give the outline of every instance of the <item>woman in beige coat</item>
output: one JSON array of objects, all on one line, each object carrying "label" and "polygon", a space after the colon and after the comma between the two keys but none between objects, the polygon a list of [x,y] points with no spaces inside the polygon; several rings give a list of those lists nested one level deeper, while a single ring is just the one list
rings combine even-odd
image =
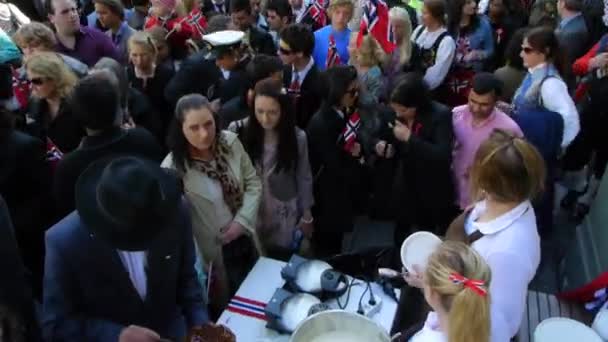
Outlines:
[{"label": "woman in beige coat", "polygon": [[181,97],[176,106],[175,122],[169,133],[169,144],[170,152],[161,165],[175,170],[182,176],[185,194],[191,205],[193,231],[198,251],[211,278],[210,303],[213,309],[222,310],[247,274],[261,251],[255,230],[258,210],[261,196],[261,183],[247,153],[234,133],[219,130],[211,103],[203,95],[193,94]]}]

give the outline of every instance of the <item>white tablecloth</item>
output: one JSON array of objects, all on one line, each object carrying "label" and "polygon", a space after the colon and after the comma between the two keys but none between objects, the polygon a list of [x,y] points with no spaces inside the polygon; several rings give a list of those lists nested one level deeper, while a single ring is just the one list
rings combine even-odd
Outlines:
[{"label": "white tablecloth", "polygon": [[[263,305],[269,301],[277,288],[282,287],[285,282],[281,277],[280,272],[286,263],[276,260],[262,257],[257,262],[237,291],[235,298],[250,308],[249,312],[260,312],[257,318],[239,313],[226,310],[222,313],[217,322],[228,327],[235,333],[238,342],[276,342],[289,340],[289,335],[282,335],[275,331],[265,328],[266,321],[262,319],[263,311]],[[372,287],[375,297],[380,297],[382,302],[380,311],[371,317],[375,321],[385,328],[389,333],[397,307],[397,303],[383,293],[381,287],[373,282]],[[350,296],[346,310],[352,312],[356,312],[360,298],[366,287],[361,281],[361,284],[352,286]],[[338,308],[335,300],[327,302],[330,306]],[[364,303],[369,299],[369,290],[363,298]],[[343,305],[346,300],[346,293],[340,300]],[[355,279],[355,284],[359,282]]]}]

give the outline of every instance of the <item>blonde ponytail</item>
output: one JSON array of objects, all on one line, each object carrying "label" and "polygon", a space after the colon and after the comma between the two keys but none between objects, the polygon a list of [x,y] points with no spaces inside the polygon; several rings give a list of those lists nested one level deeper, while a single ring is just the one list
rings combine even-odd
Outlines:
[{"label": "blonde ponytail", "polygon": [[490,296],[488,292],[491,275],[489,267],[477,252],[461,242],[446,241],[430,256],[425,273],[425,281],[431,291],[439,295],[442,307],[448,312],[449,327],[447,332],[448,342],[489,342],[490,336]]}]

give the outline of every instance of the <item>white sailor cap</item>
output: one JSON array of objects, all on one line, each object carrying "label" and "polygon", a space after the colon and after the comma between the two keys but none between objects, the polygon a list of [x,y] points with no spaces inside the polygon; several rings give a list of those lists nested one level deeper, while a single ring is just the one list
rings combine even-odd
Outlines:
[{"label": "white sailor cap", "polygon": [[229,30],[223,30],[225,31],[220,31],[209,34],[203,35],[203,40],[207,43],[213,48],[228,47],[241,43],[245,35],[245,33],[241,31]]}]

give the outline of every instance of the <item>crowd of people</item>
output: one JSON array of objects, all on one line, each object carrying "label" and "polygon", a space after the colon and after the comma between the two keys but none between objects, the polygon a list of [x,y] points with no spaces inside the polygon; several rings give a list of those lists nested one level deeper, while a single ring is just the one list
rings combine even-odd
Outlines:
[{"label": "crowd of people", "polygon": [[569,191],[559,202],[573,220],[581,220],[589,210],[608,162],[608,142],[602,128],[608,121],[608,3],[598,0],[409,0],[82,0],[0,1],[0,253],[5,276],[0,287],[0,336],[8,341],[141,341],[182,340],[190,330],[217,319],[260,255],[286,260],[295,252],[322,259],[342,252],[345,234],[353,230],[357,216],[392,223],[396,248],[414,231],[429,230],[446,240],[429,260],[427,268],[408,270],[403,298],[423,323],[400,326],[403,341],[510,341],[518,331],[525,306],[527,288],[541,264],[541,241],[552,240],[556,181]]}]

